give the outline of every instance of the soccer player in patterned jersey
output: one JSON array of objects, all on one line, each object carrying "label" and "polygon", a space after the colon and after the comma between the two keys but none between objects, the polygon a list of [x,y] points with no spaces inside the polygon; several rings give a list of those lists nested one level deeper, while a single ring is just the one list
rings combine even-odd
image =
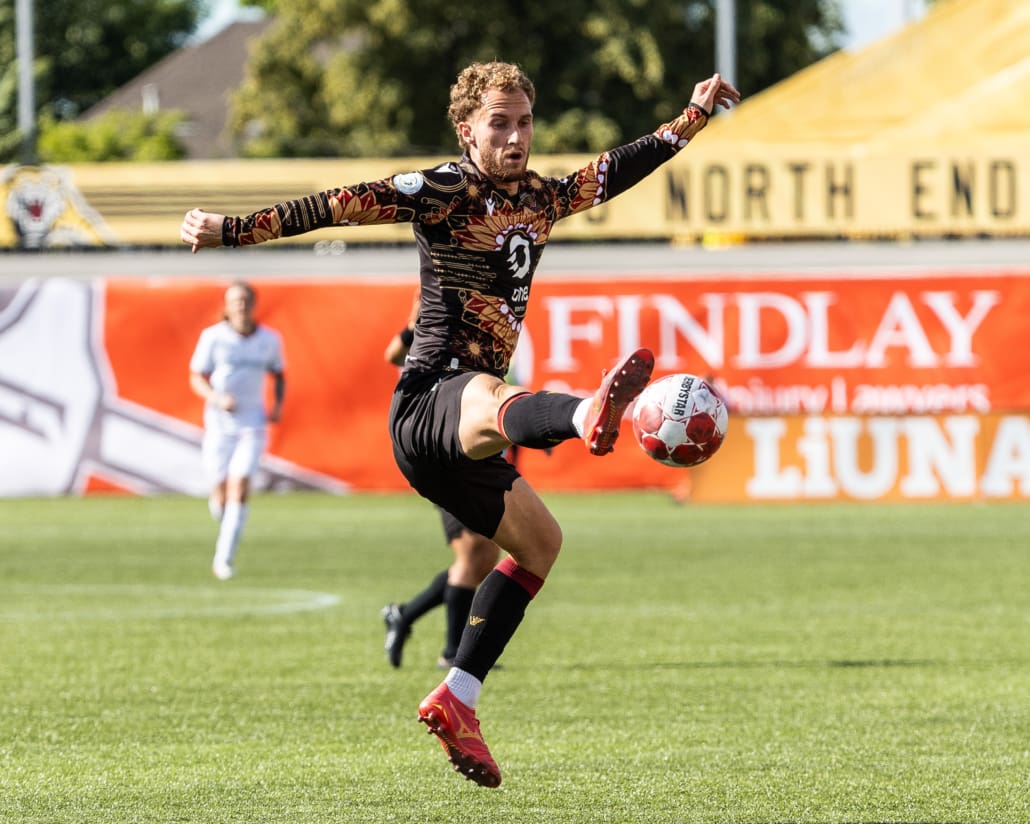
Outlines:
[{"label": "soccer player in patterned jersey", "polygon": [[485,678],[518,627],[528,605],[541,588],[561,548],[562,530],[542,500],[501,453],[512,444],[537,449],[580,437],[593,455],[611,452],[624,412],[649,380],[655,358],[644,348],[624,355],[605,375],[593,397],[530,391],[504,380],[527,310],[533,276],[552,229],[559,220],[616,197],[672,158],[706,125],[717,104],[727,108],[741,98],[737,89],[717,74],[696,84],[684,111],[646,136],[608,151],[564,178],[543,177],[527,168],[533,133],[534,85],[517,65],[497,62],[467,66],[452,85],[449,112],[463,154],[461,160],[372,182],[337,188],[278,204],[241,218],[193,209],[185,215],[180,236],[195,252],[204,247],[249,245],[329,226],[411,222],[420,260],[421,304],[413,342],[391,404],[389,422],[396,462],[413,488],[508,552],[478,588],[454,663],[443,682],[419,704],[419,717],[439,739],[457,771],[487,788],[499,786],[502,775],[481,734],[476,709]]},{"label": "soccer player in patterned jersey", "polygon": [[[224,295],[224,321],[202,330],[190,363],[190,385],[194,392],[205,400],[202,460],[211,484],[209,506],[212,516],[220,523],[211,572],[222,581],[234,576],[233,560],[247,519],[250,481],[266,444],[266,422],[278,422],[285,391],[283,348],[278,332],[254,320],[255,292],[249,284],[238,280],[229,286]],[[274,401],[270,411],[265,411],[265,374],[271,375],[274,382]]]}]

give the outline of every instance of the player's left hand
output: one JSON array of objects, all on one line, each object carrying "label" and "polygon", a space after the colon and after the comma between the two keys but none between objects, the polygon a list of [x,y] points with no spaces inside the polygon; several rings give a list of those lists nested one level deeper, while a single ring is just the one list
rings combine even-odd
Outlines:
[{"label": "player's left hand", "polygon": [[740,102],[741,97],[740,92],[729,82],[723,79],[719,73],[715,73],[713,76],[696,84],[690,102],[702,107],[705,111],[714,113],[715,105],[728,109],[733,105]]}]

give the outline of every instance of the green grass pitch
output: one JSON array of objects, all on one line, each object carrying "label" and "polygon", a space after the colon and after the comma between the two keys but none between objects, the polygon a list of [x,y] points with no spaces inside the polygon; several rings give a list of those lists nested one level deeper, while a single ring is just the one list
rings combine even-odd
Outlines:
[{"label": "green grass pitch", "polygon": [[442,609],[419,622],[397,671],[383,657],[380,606],[412,595],[450,561],[432,506],[412,495],[288,495],[255,497],[235,580],[219,584],[208,571],[215,530],[202,500],[111,498],[0,501],[0,822],[31,822],[311,822],[578,822],[1030,822],[1030,507],[1024,504],[679,506],[660,493],[545,496],[565,529],[563,555],[485,687],[479,710],[485,736],[505,776],[499,790],[482,789],[453,774],[438,743],[415,720],[417,703],[441,678],[434,665],[444,635]]}]

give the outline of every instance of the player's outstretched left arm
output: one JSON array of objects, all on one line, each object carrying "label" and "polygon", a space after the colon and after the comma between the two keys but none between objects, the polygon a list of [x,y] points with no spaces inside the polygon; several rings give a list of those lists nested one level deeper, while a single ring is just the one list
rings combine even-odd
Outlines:
[{"label": "player's outstretched left arm", "polygon": [[207,212],[198,207],[187,212],[181,225],[180,236],[182,241],[190,245],[194,255],[200,248],[211,247],[218,247],[223,245],[222,232],[225,216],[220,214]]}]

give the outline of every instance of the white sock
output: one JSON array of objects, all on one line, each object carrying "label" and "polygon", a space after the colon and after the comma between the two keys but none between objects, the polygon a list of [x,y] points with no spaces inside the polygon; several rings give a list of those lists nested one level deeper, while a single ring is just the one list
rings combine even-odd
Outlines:
[{"label": "white sock", "polygon": [[208,498],[208,504],[209,512],[213,520],[217,522],[221,521],[223,514],[223,505],[213,496]]},{"label": "white sock", "polygon": [[234,501],[226,501],[216,546],[214,561],[231,565],[234,556],[246,521],[249,508],[247,504]]},{"label": "white sock", "polygon": [[576,408],[574,412],[572,422],[575,429],[580,437],[584,437],[584,430],[585,420],[593,399],[591,398],[584,398]]},{"label": "white sock", "polygon": [[457,699],[472,709],[476,708],[481,689],[483,685],[481,681],[464,670],[452,667],[446,677],[444,682]]}]

